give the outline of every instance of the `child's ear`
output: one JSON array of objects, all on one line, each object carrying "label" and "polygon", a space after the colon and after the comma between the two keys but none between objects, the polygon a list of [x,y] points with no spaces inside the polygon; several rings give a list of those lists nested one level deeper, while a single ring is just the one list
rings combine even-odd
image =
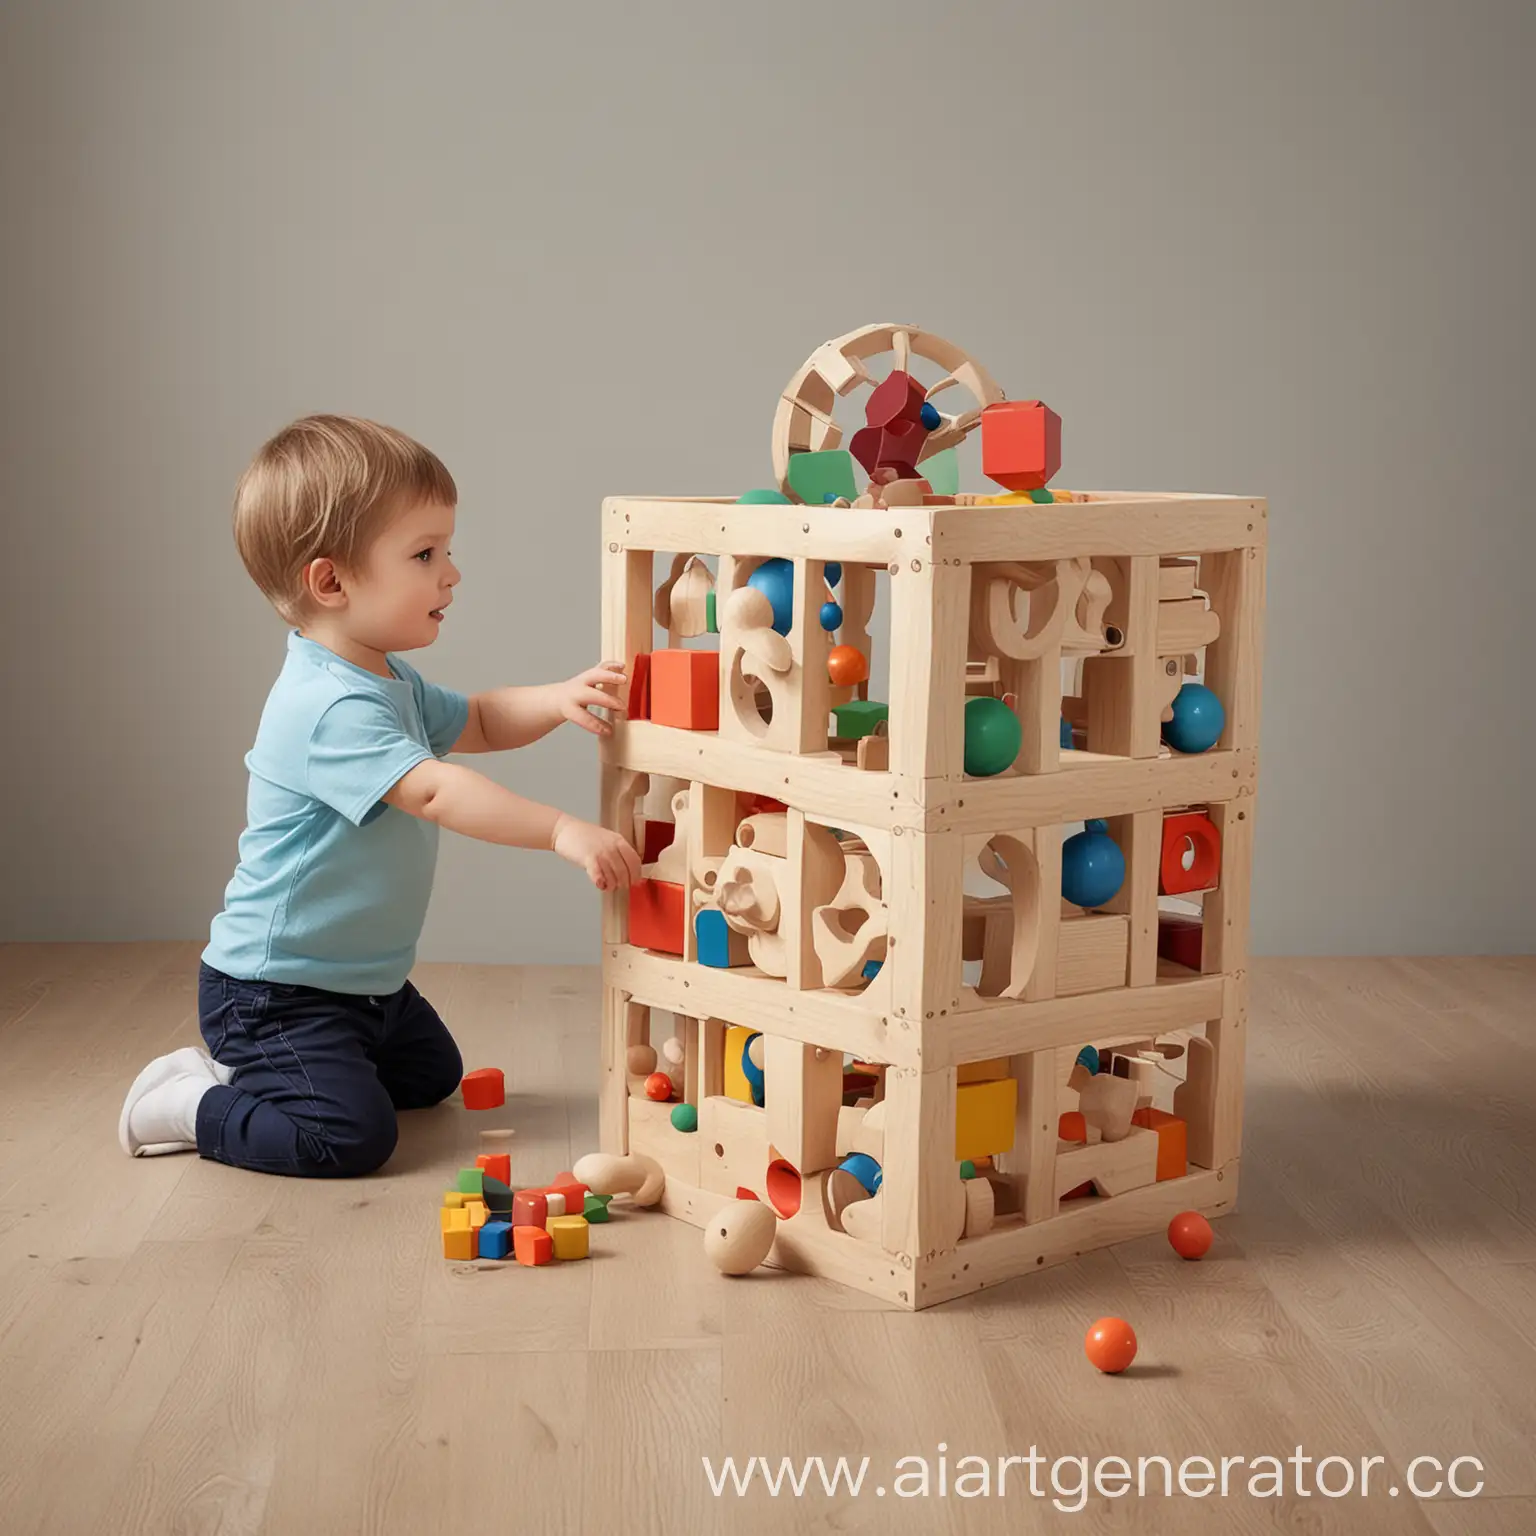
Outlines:
[{"label": "child's ear", "polygon": [[345,603],[345,593],[340,574],[334,562],[328,556],[312,560],[303,572],[303,584],[307,595],[317,604],[326,608],[336,608]]}]

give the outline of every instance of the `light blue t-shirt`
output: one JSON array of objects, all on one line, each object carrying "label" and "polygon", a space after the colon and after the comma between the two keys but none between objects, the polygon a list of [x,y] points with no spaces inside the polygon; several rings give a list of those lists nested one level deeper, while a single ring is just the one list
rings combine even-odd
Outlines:
[{"label": "light blue t-shirt", "polygon": [[300,984],[348,994],[386,995],[403,987],[414,958],[432,887],[438,839],[437,826],[384,803],[381,798],[411,767],[448,752],[468,721],[468,700],[463,694],[428,683],[398,656],[386,658],[395,678],[385,679],[340,657],[294,630],[288,635],[287,658],[266,702],[253,747],[245,759],[250,775],[246,829],[239,840],[239,861],[202,957],[207,964],[238,979]]}]

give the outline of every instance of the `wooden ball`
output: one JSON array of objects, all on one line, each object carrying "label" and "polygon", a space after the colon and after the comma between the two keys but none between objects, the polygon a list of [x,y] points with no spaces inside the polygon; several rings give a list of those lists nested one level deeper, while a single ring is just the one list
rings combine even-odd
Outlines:
[{"label": "wooden ball", "polygon": [[673,1083],[666,1073],[657,1071],[648,1075],[645,1081],[645,1094],[648,1099],[659,1102],[665,1102],[671,1098],[673,1090]]},{"label": "wooden ball", "polygon": [[1123,1371],[1134,1361],[1137,1350],[1137,1338],[1130,1324],[1124,1320],[1116,1317],[1106,1317],[1098,1320],[1089,1330],[1085,1339],[1085,1352],[1090,1362],[1102,1372],[1112,1375]]},{"label": "wooden ball", "polygon": [[757,1200],[739,1200],[724,1204],[705,1227],[704,1242],[706,1255],[723,1274],[740,1275],[748,1273],[760,1265],[768,1255],[776,1235],[777,1219],[771,1207]]},{"label": "wooden ball", "polygon": [[854,686],[867,680],[869,676],[869,667],[867,659],[855,646],[840,645],[832,648],[827,657],[827,664],[830,681],[836,686]]},{"label": "wooden ball", "polygon": [[1213,1241],[1214,1233],[1210,1223],[1203,1215],[1194,1211],[1186,1211],[1178,1214],[1171,1220],[1167,1234],[1171,1245],[1181,1258],[1188,1260],[1197,1260],[1209,1251]]},{"label": "wooden ball", "polygon": [[675,1036],[664,1042],[661,1053],[662,1057],[671,1065],[683,1065],[685,1052],[682,1040]]},{"label": "wooden ball", "polygon": [[627,1054],[627,1068],[630,1075],[640,1077],[646,1077],[657,1069],[657,1054],[654,1048],[646,1043],[629,1047]]}]

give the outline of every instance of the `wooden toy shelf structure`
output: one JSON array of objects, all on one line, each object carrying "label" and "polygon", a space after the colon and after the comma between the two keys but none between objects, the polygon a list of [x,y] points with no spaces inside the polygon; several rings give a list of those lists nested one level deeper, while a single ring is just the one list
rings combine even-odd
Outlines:
[{"label": "wooden toy shelf structure", "polygon": [[[779,745],[764,744],[721,636],[719,731],[622,721],[602,749],[604,823],[635,836],[635,808],[648,786],[675,807],[671,873],[685,889],[681,956],[629,943],[629,898],[605,898],[601,1147],[653,1155],[666,1171],[665,1211],[701,1226],[742,1187],[780,1206],[786,1177],[793,1193],[768,1263],[832,1278],[910,1309],[925,1308],[1107,1244],[1160,1230],[1177,1211],[1224,1212],[1235,1203],[1241,1131],[1250,871],[1257,755],[1266,511],[1260,499],[1111,493],[1054,505],[841,507],[613,497],[603,504],[603,654],[630,659],[652,650],[655,552],[718,556],[721,605],[763,558],[793,562],[792,675],[803,684],[773,698]],[[1187,1125],[1188,1173],[1155,1178],[1158,1135],[1139,1126],[1125,1139],[1077,1145],[1059,1139],[1059,1115],[1079,1102],[1065,1085],[1079,1051],[1160,1039],[1183,1043],[1187,1073],[1174,1107]],[[825,563],[840,562],[851,594],[867,571],[890,579],[888,766],[855,766],[849,744],[828,738],[827,636],[816,621]],[[1203,809],[1220,836],[1220,879],[1203,893],[1198,970],[1159,959],[1159,876],[1166,812]],[[1011,1130],[982,1169],[990,1221],[971,1225],[958,1165],[957,1108],[969,1085],[1010,1080]],[[1106,908],[1086,913],[1059,900],[1064,827],[1101,817],[1126,856],[1126,881]],[[876,1078],[879,1221],[844,1227],[828,1179],[848,1150],[870,1150],[869,1106],[844,1103],[845,1056]],[[677,1095],[698,1108],[698,1131],[684,1132],[630,1080],[629,1047],[649,1041],[651,1010],[674,1014],[684,1050]],[[750,964],[699,964],[695,917],[729,885],[751,892],[754,872],[776,859],[771,899],[734,903],[759,921]],[[1012,769],[988,778],[967,777],[962,760],[967,693],[1006,694],[1022,721],[1022,745]],[[1182,756],[1161,745],[1159,722],[1171,690],[1203,653],[1203,680],[1225,706],[1225,727],[1212,750]],[[1038,619],[1091,569],[1110,584],[1103,628],[1079,644],[1086,697],[1061,696],[1061,659],[1074,631]],[[978,666],[996,584],[1023,567],[1055,576],[1055,589],[1030,594],[1031,621],[989,672]],[[730,1090],[740,1026],[763,1034],[764,1103]],[[980,857],[1009,889],[981,900],[963,890],[966,865]],[[1061,748],[1062,715],[1075,725],[1084,750]],[[850,890],[856,913],[839,927],[833,919]],[[966,984],[965,960],[982,959],[982,981]],[[788,808],[754,815],[746,795]],[[1003,629],[1018,613],[1005,593]]]}]

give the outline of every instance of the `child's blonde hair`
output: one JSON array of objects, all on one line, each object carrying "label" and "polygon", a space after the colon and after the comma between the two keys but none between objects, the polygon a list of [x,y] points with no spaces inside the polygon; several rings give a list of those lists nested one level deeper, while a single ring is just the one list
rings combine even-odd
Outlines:
[{"label": "child's blonde hair", "polygon": [[317,414],[294,422],[266,442],[239,480],[234,503],[234,537],[240,555],[251,577],[286,622],[299,623],[306,615],[303,573],[312,560],[326,556],[344,570],[357,571],[378,535],[408,498],[453,507],[459,498],[453,477],[436,455],[403,433],[366,419]]}]

